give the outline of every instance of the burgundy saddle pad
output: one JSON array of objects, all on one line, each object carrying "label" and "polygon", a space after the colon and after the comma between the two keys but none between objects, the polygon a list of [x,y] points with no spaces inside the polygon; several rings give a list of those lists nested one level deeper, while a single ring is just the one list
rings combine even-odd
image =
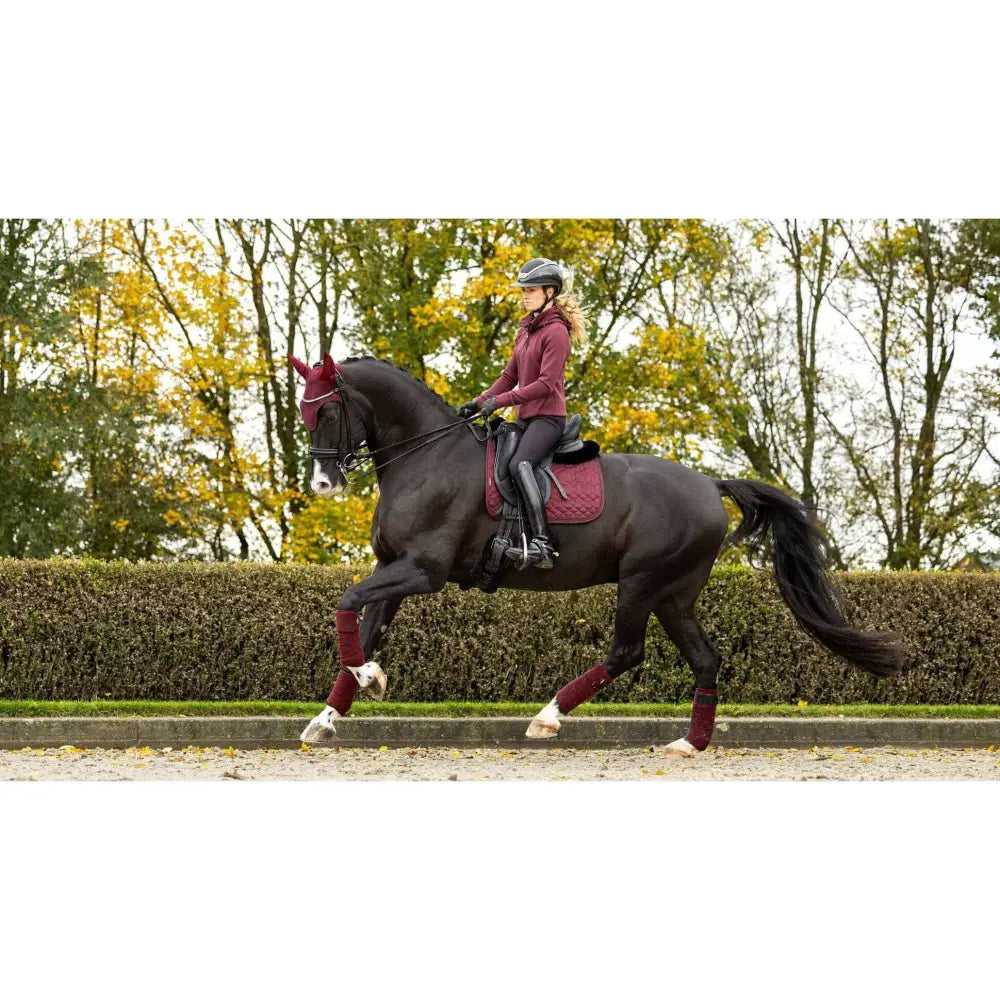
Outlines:
[{"label": "burgundy saddle pad", "polygon": [[[549,523],[585,523],[598,517],[604,508],[604,489],[603,474],[599,457],[590,460],[579,464],[568,465],[553,463],[552,470],[568,496],[564,499],[552,483],[551,495],[545,509]],[[499,520],[503,499],[495,484],[493,474],[495,453],[494,442],[491,438],[486,444],[486,478],[485,501],[487,509],[494,519]]]}]

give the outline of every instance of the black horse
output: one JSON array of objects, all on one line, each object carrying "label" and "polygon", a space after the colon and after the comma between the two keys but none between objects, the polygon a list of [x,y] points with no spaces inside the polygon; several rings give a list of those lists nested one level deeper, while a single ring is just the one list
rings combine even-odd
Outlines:
[{"label": "black horse", "polygon": [[[721,497],[730,497],[742,512],[742,522],[729,541],[759,548],[771,532],[775,576],[781,595],[800,625],[830,650],[875,675],[887,675],[900,665],[902,653],[893,634],[858,631],[845,622],[840,595],[825,572],[824,539],[805,505],[767,484],[744,480],[716,480],[680,464],[651,455],[603,453],[598,456],[605,481],[605,506],[599,517],[587,523],[559,525],[560,555],[553,570],[529,569],[508,574],[502,585],[523,590],[572,590],[608,583],[618,584],[614,639],[605,661],[564,686],[528,726],[528,737],[554,737],[564,715],[622,673],[642,663],[649,615],[654,613],[695,674],[697,686],[688,734],[668,747],[671,754],[689,757],[709,744],[714,723],[720,656],[695,616],[695,603],[727,538],[728,518]],[[370,534],[377,565],[371,576],[344,591],[338,606],[337,623],[342,669],[326,706],[301,735],[308,743],[335,735],[333,720],[346,712],[359,688],[375,698],[384,696],[385,674],[373,659],[404,597],[435,592],[468,580],[498,527],[485,508],[485,446],[473,427],[427,385],[390,363],[372,357],[350,358],[338,366],[328,355],[312,369],[293,357],[292,362],[307,384],[300,411],[312,435],[312,491],[324,496],[347,490],[348,476],[370,456],[381,490]],[[359,630],[358,611],[366,609]]]}]

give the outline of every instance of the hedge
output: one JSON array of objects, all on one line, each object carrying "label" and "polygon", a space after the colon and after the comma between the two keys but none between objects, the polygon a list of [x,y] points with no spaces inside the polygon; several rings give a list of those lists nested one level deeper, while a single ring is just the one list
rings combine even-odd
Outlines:
[{"label": "hedge", "polygon": [[[0,699],[324,700],[336,674],[335,606],[341,592],[370,566],[332,567],[249,564],[107,563],[85,560],[22,561],[0,559]],[[718,568],[699,601],[701,620],[723,656],[719,693],[726,702],[787,703],[1000,703],[1000,635],[994,625],[1000,600],[1000,575],[949,573],[836,573],[857,625],[899,631],[910,650],[906,668],[895,677],[880,681],[827,653],[796,625],[778,595],[769,574],[746,569]],[[611,585],[570,593],[462,592],[450,584],[442,593],[405,600],[378,658],[389,674],[389,697],[396,701],[547,701],[562,684],[604,658],[610,643],[616,590]],[[602,692],[599,701],[689,702],[694,686],[692,675],[654,617],[649,624],[645,663]]]}]

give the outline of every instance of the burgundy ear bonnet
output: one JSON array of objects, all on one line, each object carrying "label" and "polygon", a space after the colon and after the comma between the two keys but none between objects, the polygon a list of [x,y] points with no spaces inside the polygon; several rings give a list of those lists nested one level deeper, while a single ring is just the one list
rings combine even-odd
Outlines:
[{"label": "burgundy ear bonnet", "polygon": [[341,371],[340,366],[335,363],[329,353],[324,353],[322,365],[311,367],[293,356],[288,356],[296,370],[306,381],[303,397],[300,402],[300,411],[306,427],[311,431],[316,431],[319,410],[326,402],[338,402],[340,398],[335,379]]}]

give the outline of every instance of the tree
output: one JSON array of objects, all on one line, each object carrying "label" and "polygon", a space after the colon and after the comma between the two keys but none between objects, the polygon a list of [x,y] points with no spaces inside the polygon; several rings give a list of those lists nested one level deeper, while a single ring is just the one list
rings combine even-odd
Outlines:
[{"label": "tree", "polygon": [[0,479],[3,501],[0,505],[0,555],[43,558],[73,549],[82,534],[84,513],[78,471],[71,457],[82,449],[85,428],[79,413],[80,392],[76,376],[67,361],[73,336],[69,304],[74,294],[89,282],[100,281],[99,268],[93,257],[71,245],[63,223],[38,220],[0,219]]},{"label": "tree", "polygon": [[964,541],[980,522],[984,488],[975,471],[986,446],[986,423],[969,405],[971,385],[951,385],[957,333],[974,323],[967,294],[957,281],[956,226],[918,218],[899,222],[882,221],[846,233],[850,254],[840,313],[858,337],[875,377],[875,392],[866,392],[853,376],[842,376],[840,399],[824,406],[824,419],[846,458],[853,477],[842,495],[853,514],[873,516],[881,536],[884,566],[894,569],[950,566],[962,554]]}]

